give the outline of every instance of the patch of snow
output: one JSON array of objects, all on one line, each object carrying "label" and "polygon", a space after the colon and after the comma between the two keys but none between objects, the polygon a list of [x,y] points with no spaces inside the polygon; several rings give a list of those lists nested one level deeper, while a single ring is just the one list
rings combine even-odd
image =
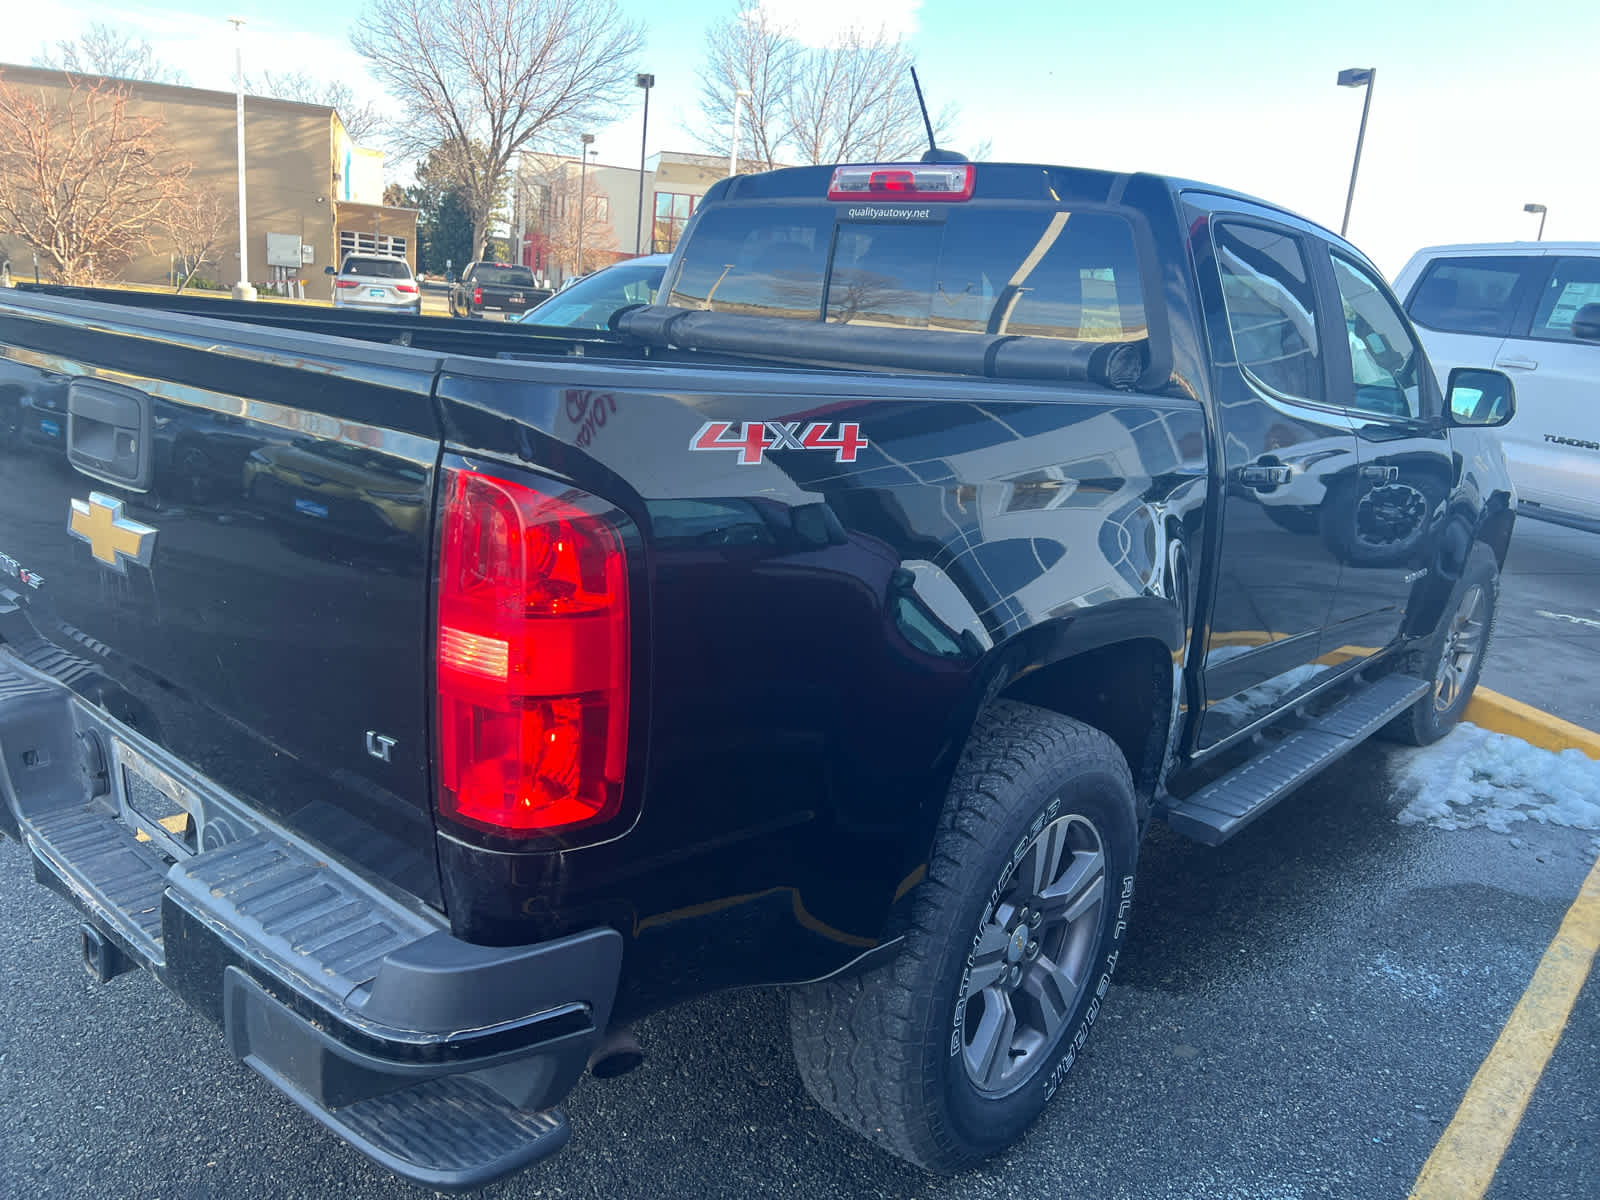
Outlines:
[{"label": "patch of snow", "polygon": [[1600,764],[1576,749],[1555,752],[1469,724],[1463,724],[1435,745],[1397,753],[1394,780],[1397,797],[1407,801],[1397,820],[1406,824],[1420,823],[1451,830],[1481,826],[1506,834],[1514,824],[1526,821],[1600,831]]}]

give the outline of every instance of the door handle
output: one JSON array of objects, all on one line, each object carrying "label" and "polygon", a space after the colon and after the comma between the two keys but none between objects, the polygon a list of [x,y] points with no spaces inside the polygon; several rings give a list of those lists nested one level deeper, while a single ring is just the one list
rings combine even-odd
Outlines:
[{"label": "door handle", "polygon": [[1289,483],[1292,476],[1292,469],[1287,466],[1271,466],[1253,465],[1239,468],[1237,476],[1238,482],[1243,486],[1253,488],[1263,488],[1281,486]]},{"label": "door handle", "polygon": [[1393,483],[1398,479],[1399,471],[1398,467],[1390,465],[1372,464],[1359,466],[1359,474],[1361,478],[1372,480],[1383,483]]},{"label": "door handle", "polygon": [[1497,359],[1494,364],[1496,367],[1529,370],[1537,370],[1538,362],[1529,358],[1517,356],[1519,357],[1502,357]]}]

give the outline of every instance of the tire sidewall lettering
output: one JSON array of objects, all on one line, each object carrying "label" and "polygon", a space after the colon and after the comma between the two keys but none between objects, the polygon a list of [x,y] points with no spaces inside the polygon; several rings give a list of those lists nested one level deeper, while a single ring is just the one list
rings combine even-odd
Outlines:
[{"label": "tire sidewall lettering", "polygon": [[1053,1097],[1067,1074],[1073,1067],[1100,1012],[1104,998],[1109,990],[1112,978],[1121,950],[1121,939],[1126,927],[1126,916],[1131,905],[1134,887],[1134,876],[1130,874],[1123,878],[1117,918],[1109,934],[1110,947],[1092,997],[1079,1024],[1070,1040],[1063,1043],[1069,1049],[1050,1072],[1045,1087],[1045,1101]]}]

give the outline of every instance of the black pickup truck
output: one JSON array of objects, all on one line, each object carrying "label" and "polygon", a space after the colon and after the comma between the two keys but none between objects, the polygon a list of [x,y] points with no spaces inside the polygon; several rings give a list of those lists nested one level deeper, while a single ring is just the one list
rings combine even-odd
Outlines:
[{"label": "black pickup truck", "polygon": [[497,313],[507,320],[517,317],[554,294],[552,289],[538,287],[529,267],[503,263],[475,262],[468,264],[459,280],[452,282],[448,295],[449,312],[452,317],[480,318],[491,312]]},{"label": "black pickup truck", "polygon": [[1130,917],[1141,834],[1152,820],[1217,844],[1370,734],[1436,740],[1461,716],[1486,652],[1516,503],[1494,432],[1514,403],[1503,374],[1458,370],[1442,395],[1412,329],[1372,264],[1337,236],[1266,203],[1198,183],[1048,166],[942,163],[787,170],[717,183],[676,249],[658,300],[581,335],[166,297],[42,290],[0,293],[0,819],[82,917],[82,959],[99,980],[142,966],[221,1024],[227,1048],[323,1124],[403,1177],[467,1188],[542,1158],[568,1138],[561,1102],[588,1067],[602,1077],[639,1064],[630,1021],[713,989],[784,984],[800,1074],[815,1099],[855,1131],[932,1171],[963,1169],[1018,1138],[1062,1083],[1105,1000]]}]

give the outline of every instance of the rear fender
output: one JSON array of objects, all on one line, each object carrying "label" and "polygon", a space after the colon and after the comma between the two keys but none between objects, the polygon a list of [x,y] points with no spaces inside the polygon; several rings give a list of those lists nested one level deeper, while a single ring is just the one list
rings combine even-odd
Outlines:
[{"label": "rear fender", "polygon": [[[1141,810],[1146,807],[1162,770],[1175,721],[1185,625],[1178,601],[1167,597],[1147,596],[1114,600],[1031,627],[989,651],[974,673],[973,682],[952,715],[946,759],[939,764],[939,787],[932,789],[907,837],[904,870],[881,936],[890,939],[903,931],[910,912],[909,899],[926,872],[950,780],[980,712],[1002,694],[1063,712],[1066,706],[1051,701],[1050,681],[1069,678],[1074,662],[1096,671],[1122,647],[1146,661],[1157,659],[1166,664],[1162,694],[1149,698],[1157,719],[1150,723],[1154,733],[1147,743],[1136,746],[1119,739],[1140,787]],[[1067,713],[1098,728],[1102,726],[1089,711]]]}]

